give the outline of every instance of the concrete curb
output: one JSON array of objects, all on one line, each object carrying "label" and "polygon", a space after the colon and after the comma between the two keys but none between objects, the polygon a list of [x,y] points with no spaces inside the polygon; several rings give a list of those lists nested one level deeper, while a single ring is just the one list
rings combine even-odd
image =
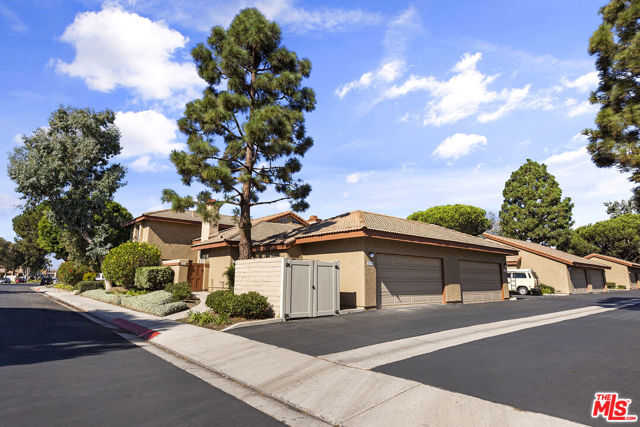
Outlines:
[{"label": "concrete curb", "polygon": [[277,318],[270,319],[265,319],[252,321],[242,322],[237,323],[229,326],[221,330],[221,332],[224,332],[235,329],[240,328],[264,325],[278,323],[283,323],[285,319]]}]

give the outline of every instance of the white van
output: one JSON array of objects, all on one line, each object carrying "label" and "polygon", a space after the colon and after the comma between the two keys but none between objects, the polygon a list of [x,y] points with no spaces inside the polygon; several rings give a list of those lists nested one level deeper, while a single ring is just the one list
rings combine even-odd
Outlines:
[{"label": "white van", "polygon": [[540,284],[537,276],[532,269],[508,269],[507,272],[509,287],[509,291],[517,293],[521,295],[534,294],[541,294]]}]

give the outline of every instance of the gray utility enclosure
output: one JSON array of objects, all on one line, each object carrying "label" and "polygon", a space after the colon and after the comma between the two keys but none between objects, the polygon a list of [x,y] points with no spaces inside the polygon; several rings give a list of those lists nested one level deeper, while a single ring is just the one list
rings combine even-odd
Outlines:
[{"label": "gray utility enclosure", "polygon": [[334,315],[339,313],[340,303],[339,262],[329,262],[310,260],[300,260],[278,257],[244,260],[235,261],[235,279],[234,292],[238,294],[255,291],[266,297],[268,301],[272,306],[275,316],[283,319]]},{"label": "gray utility enclosure", "polygon": [[285,259],[283,297],[283,313],[285,318],[301,318],[334,315],[339,313],[340,307],[339,261],[327,262],[321,261]]}]

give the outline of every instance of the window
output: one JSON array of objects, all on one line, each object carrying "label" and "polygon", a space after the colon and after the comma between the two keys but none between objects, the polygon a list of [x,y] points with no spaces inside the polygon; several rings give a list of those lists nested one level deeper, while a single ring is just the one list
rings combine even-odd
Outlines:
[{"label": "window", "polygon": [[521,272],[517,272],[515,273],[514,274],[514,278],[519,279],[523,279],[527,278],[527,277],[526,273]]}]

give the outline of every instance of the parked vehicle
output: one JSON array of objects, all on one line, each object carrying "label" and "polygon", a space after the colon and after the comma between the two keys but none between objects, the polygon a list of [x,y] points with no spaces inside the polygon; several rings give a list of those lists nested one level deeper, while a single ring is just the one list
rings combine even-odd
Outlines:
[{"label": "parked vehicle", "polygon": [[52,277],[48,276],[42,276],[39,283],[40,286],[44,286],[46,285],[53,284],[54,280]]},{"label": "parked vehicle", "polygon": [[507,272],[509,287],[509,291],[520,295],[535,294],[541,294],[541,292],[539,280],[535,272],[531,269],[509,269]]},{"label": "parked vehicle", "polygon": [[16,284],[21,283],[26,283],[27,281],[27,279],[23,276],[21,276],[16,278]]},{"label": "parked vehicle", "polygon": [[9,284],[11,283],[11,279],[9,277],[5,277],[0,279],[0,284]]}]

